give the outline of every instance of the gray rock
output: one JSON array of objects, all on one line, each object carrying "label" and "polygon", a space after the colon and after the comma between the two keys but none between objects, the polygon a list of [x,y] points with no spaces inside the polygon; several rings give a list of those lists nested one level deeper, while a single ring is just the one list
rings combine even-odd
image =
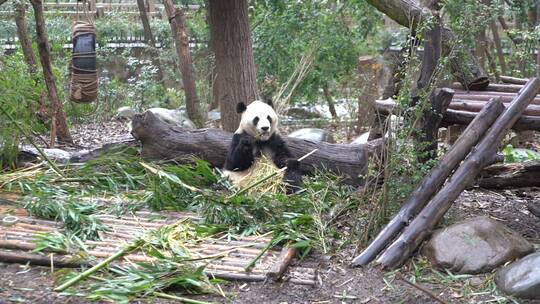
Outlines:
[{"label": "gray rock", "polygon": [[515,259],[523,256],[533,251],[533,245],[517,233],[500,223],[487,217],[477,217],[450,226],[446,228],[435,231],[432,237],[423,248],[422,253],[429,259],[433,266],[441,268],[446,268],[459,273],[470,273],[472,274],[489,272],[498,266]]},{"label": "gray rock", "polygon": [[191,129],[195,129],[196,128],[195,124],[184,115],[181,109],[175,109],[155,108],[151,108],[147,110],[151,112],[161,120],[169,124]]},{"label": "gray rock", "polygon": [[495,279],[495,283],[500,290],[507,294],[522,298],[535,299],[540,299],[540,252],[536,252],[508,265],[497,272]]},{"label": "gray rock", "polygon": [[136,113],[132,108],[128,106],[124,106],[117,109],[117,117],[119,118],[132,119],[133,117]]},{"label": "gray rock", "polygon": [[300,129],[293,132],[288,135],[289,137],[293,137],[311,141],[316,142],[322,142],[335,143],[335,141],[332,134],[326,130],[314,128],[303,128],[305,129]]},{"label": "gray rock", "polygon": [[352,141],[351,140],[350,144],[357,144],[355,145],[366,144],[368,141],[370,132],[366,132],[357,137]]},{"label": "gray rock", "polygon": [[207,115],[208,120],[212,121],[216,121],[221,119],[221,115],[220,110],[216,109],[209,111]]}]

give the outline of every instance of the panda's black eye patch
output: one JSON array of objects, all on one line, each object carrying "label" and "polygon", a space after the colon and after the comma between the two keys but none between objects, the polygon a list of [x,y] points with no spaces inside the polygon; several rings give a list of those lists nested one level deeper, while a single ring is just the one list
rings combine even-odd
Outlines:
[{"label": "panda's black eye patch", "polygon": [[259,121],[260,120],[258,116],[254,118],[253,121],[253,125],[256,126],[257,126],[257,125]]},{"label": "panda's black eye patch", "polygon": [[272,118],[269,116],[267,116],[267,118],[271,125],[272,121]]}]

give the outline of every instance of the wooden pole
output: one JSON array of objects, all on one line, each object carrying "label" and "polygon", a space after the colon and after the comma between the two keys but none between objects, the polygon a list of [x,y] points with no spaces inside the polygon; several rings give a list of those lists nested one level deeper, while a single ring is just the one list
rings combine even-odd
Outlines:
[{"label": "wooden pole", "polygon": [[412,218],[416,214],[421,210],[432,196],[441,186],[448,176],[470,151],[480,138],[502,112],[504,108],[501,102],[495,99],[488,104],[474,119],[454,144],[438,163],[423,179],[417,188],[413,191],[409,197],[403,204],[399,212],[383,229],[365,250],[351,262],[353,266],[361,266],[366,265],[372,261],[379,253],[407,224]]},{"label": "wooden pole", "polygon": [[180,69],[185,93],[186,99],[186,106],[188,117],[198,126],[202,126],[203,121],[200,108],[200,102],[197,95],[193,65],[189,48],[189,44],[187,32],[185,25],[185,16],[182,9],[176,8],[173,4],[172,0],[164,0],[165,9],[168,16],[172,33],[175,40],[176,50],[180,63]]},{"label": "wooden pole", "polygon": [[524,110],[540,89],[540,80],[534,77],[526,84],[512,103],[495,121],[487,133],[455,172],[451,178],[416,217],[397,240],[377,259],[377,263],[388,269],[399,267],[416,249],[431,232],[463,190],[471,184],[483,168],[492,163],[493,158],[496,154],[498,146],[506,133],[519,118]]},{"label": "wooden pole", "polygon": [[[31,0],[34,11],[36,27],[38,48],[45,81],[47,87],[49,100],[51,107],[53,121],[51,129],[52,134],[56,133],[56,137],[59,141],[67,143],[72,143],[73,141],[69,131],[62,103],[58,96],[55,78],[52,69],[52,65],[50,59],[50,55],[43,10],[42,1],[40,0]],[[54,141],[54,136],[51,141]],[[50,145],[53,146],[54,142]]]}]

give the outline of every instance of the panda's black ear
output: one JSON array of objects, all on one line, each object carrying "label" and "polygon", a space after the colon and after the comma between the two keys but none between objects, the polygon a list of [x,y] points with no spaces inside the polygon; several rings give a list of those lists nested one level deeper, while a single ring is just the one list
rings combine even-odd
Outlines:
[{"label": "panda's black ear", "polygon": [[236,106],[236,112],[239,114],[243,113],[247,108],[245,104],[243,102],[239,102]]},{"label": "panda's black ear", "polygon": [[267,98],[263,101],[272,107],[273,109],[274,107],[274,106],[273,102],[271,98]]}]

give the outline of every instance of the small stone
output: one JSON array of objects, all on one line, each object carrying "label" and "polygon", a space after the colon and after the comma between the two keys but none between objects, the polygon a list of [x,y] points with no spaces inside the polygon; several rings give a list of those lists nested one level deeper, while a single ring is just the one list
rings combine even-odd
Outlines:
[{"label": "small stone", "polygon": [[516,232],[496,221],[487,217],[477,217],[450,226],[446,228],[435,231],[432,237],[423,248],[422,252],[429,260],[433,266],[440,268],[446,268],[454,272],[472,274],[489,272],[498,266],[515,259],[523,256],[533,251],[533,245]]},{"label": "small stone", "polygon": [[298,138],[315,142],[322,142],[335,143],[335,141],[331,133],[327,131],[322,129],[312,128],[305,128],[294,131],[287,136]]},{"label": "small stone", "polygon": [[507,294],[522,298],[533,299],[540,299],[540,252],[536,252],[510,264],[498,271],[495,277],[495,283],[500,290]]}]

